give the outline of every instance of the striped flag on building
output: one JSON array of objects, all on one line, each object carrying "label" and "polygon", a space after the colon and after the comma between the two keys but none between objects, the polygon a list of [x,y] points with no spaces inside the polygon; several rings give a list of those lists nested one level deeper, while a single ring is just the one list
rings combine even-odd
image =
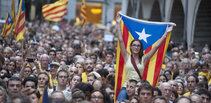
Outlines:
[{"label": "striped flag on building", "polygon": [[14,30],[14,36],[17,42],[18,41],[23,40],[24,39],[25,31],[25,5],[24,0],[20,0],[19,5],[18,13],[15,19]]},{"label": "striped flag on building", "polygon": [[56,2],[51,4],[47,4],[42,7],[42,10],[43,16],[45,19],[45,20],[57,22],[61,21],[66,14],[67,12],[67,8],[68,0],[60,0]]},{"label": "striped flag on building", "polygon": [[[120,24],[120,28],[122,35],[124,44],[128,52],[130,52],[130,44],[133,39],[139,39],[141,42],[143,46],[144,52],[144,54],[147,54],[156,44],[159,39],[166,33],[168,33],[167,37],[165,39],[158,49],[156,53],[151,57],[147,65],[144,69],[144,72],[141,79],[149,81],[151,85],[155,86],[159,75],[160,73],[162,62],[169,43],[171,31],[174,24],[175,23],[161,22],[152,22],[140,20],[129,17],[122,14],[120,14],[120,19],[121,17]],[[116,64],[115,83],[115,98],[117,97],[125,81],[125,62],[121,53],[120,45],[118,40],[118,43],[116,57]],[[139,38],[145,34],[151,35],[145,38],[141,39]]]}]

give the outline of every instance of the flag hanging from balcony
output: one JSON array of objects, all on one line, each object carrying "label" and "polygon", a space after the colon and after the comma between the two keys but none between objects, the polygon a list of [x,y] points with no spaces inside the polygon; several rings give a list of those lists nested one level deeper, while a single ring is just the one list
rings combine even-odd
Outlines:
[{"label": "flag hanging from balcony", "polygon": [[51,4],[47,4],[42,7],[42,10],[43,16],[45,19],[45,20],[57,22],[61,21],[66,14],[67,12],[68,0],[60,0],[56,2]]},{"label": "flag hanging from balcony", "polygon": [[14,30],[14,36],[17,42],[18,41],[23,40],[24,39],[25,31],[25,5],[24,0],[20,0],[19,2],[19,6],[18,13],[15,19]]},{"label": "flag hanging from balcony", "polygon": [[[145,80],[149,81],[151,85],[155,86],[156,83],[160,72],[163,58],[167,49],[170,38],[172,27],[172,26],[176,24],[172,23],[166,22],[153,22],[140,20],[126,16],[120,13],[120,19],[121,17],[120,24],[120,29],[122,34],[124,45],[128,52],[130,52],[130,48],[129,46],[132,40],[135,39],[139,39],[141,42],[143,46],[144,52],[144,54],[147,54],[156,44],[159,39],[166,33],[168,33],[166,37],[159,47],[155,54],[153,55],[147,63],[142,76],[142,79]],[[115,98],[117,97],[125,81],[125,65],[126,61],[124,61],[123,56],[121,52],[119,41],[118,42],[118,43],[116,55],[116,64],[115,83]]]},{"label": "flag hanging from balcony", "polygon": [[8,36],[12,29],[13,23],[12,17],[11,17],[9,13],[8,14],[8,15],[5,22],[3,26],[2,33],[1,34],[3,38],[6,38]]}]

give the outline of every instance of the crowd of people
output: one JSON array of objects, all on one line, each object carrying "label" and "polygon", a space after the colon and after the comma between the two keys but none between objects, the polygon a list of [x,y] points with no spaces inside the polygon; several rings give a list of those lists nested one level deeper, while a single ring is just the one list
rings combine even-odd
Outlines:
[{"label": "crowd of people", "polygon": [[[115,66],[115,59],[116,46],[118,38],[118,26],[103,27],[87,23],[85,26],[76,25],[72,22],[64,21],[58,24],[43,21],[26,22],[26,30],[25,39],[21,42],[17,42],[11,35],[6,38],[1,38],[0,51],[0,103],[38,103],[44,99],[46,99],[44,95],[48,94],[48,99],[50,103],[114,103]],[[124,85],[124,92],[125,97],[120,95],[117,100],[117,102],[124,103],[209,103],[211,98],[210,90],[211,92],[211,54],[209,46],[205,45],[201,51],[197,51],[193,48],[187,50],[184,45],[171,42],[163,63],[161,72],[156,87],[152,87],[148,81],[140,79],[142,73],[136,75],[136,70],[130,69],[128,76],[136,76],[138,79],[128,77]],[[147,56],[141,55],[141,43],[138,41],[134,41],[131,45],[131,49],[136,55],[131,56],[125,53],[125,60],[127,61],[133,58],[135,63],[141,71],[142,71],[139,67],[143,67]],[[104,34],[109,32],[109,34],[114,36],[113,41],[105,41]],[[135,65],[130,63],[130,65]]]}]

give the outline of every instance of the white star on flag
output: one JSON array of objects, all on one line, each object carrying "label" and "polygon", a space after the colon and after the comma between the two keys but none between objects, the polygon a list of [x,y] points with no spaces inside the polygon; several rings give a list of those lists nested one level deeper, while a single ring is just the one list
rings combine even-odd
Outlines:
[{"label": "white star on flag", "polygon": [[139,39],[140,40],[144,40],[147,44],[147,38],[151,36],[150,34],[146,34],[145,29],[143,29],[141,33],[136,31],[136,32],[139,36],[138,40]]}]

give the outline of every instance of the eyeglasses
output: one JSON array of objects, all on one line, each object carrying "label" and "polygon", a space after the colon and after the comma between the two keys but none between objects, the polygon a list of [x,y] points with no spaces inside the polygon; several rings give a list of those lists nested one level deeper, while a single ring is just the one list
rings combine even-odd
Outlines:
[{"label": "eyeglasses", "polygon": [[133,47],[140,47],[142,45],[136,44],[132,44]]}]

